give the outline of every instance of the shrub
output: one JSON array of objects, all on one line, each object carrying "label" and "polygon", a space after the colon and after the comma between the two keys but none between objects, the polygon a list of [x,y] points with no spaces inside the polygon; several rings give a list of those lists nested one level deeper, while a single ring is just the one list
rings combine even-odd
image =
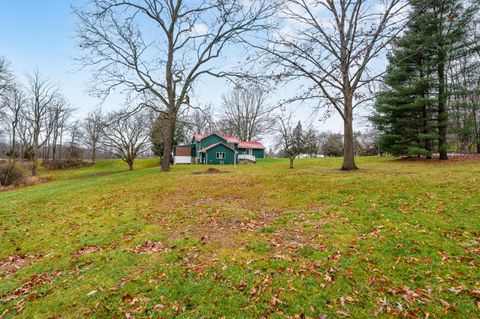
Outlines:
[{"label": "shrub", "polygon": [[21,183],[22,182],[24,178],[24,174],[22,170],[15,166],[11,164],[2,164],[0,167],[0,185],[3,186],[17,185]]},{"label": "shrub", "polygon": [[42,164],[45,168],[53,170],[65,169],[70,168],[75,168],[84,166],[91,165],[90,163],[79,159],[68,159],[66,160],[46,160],[42,162]]},{"label": "shrub", "polygon": [[22,156],[24,160],[31,161],[33,159],[34,151],[34,150],[32,146],[28,146],[23,152]]},{"label": "shrub", "polygon": [[67,159],[69,160],[80,161],[83,159],[83,150],[79,148],[74,146],[70,146],[65,149]]}]

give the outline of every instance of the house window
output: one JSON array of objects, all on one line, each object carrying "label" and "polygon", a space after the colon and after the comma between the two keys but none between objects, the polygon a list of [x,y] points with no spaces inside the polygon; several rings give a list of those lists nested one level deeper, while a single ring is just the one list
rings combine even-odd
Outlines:
[{"label": "house window", "polygon": [[224,152],[216,152],[216,158],[219,159],[225,159],[226,155],[226,153]]}]

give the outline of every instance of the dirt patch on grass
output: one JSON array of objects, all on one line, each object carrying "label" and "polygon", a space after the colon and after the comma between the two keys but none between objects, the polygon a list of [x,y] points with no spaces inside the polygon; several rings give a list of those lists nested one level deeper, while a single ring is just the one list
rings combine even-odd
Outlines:
[{"label": "dirt patch on grass", "polygon": [[205,175],[218,174],[222,174],[229,173],[231,172],[225,171],[220,171],[219,169],[213,168],[211,167],[204,171],[194,172],[191,174],[200,175]]},{"label": "dirt patch on grass", "polygon": [[18,255],[13,255],[1,261],[0,262],[0,279],[10,276],[17,272],[17,271],[30,265],[42,256],[38,255],[32,255],[16,254]]},{"label": "dirt patch on grass", "polygon": [[82,247],[73,252],[71,255],[73,258],[77,258],[81,256],[89,254],[96,253],[102,250],[100,247],[94,246],[84,246],[86,247]]},{"label": "dirt patch on grass", "polygon": [[168,252],[170,249],[160,242],[150,241],[146,241],[145,243],[138,245],[134,248],[128,249],[129,253],[130,252],[141,254],[152,254],[159,253]]},{"label": "dirt patch on grass", "polygon": [[198,238],[202,244],[219,244],[223,247],[233,248],[243,245],[236,239],[236,235],[243,233],[254,233],[265,227],[272,225],[273,221],[276,217],[276,213],[266,213],[260,214],[255,218],[248,218],[238,215],[224,216],[223,212],[207,218],[194,224],[185,225],[177,231],[170,234],[169,238],[173,239],[184,238]]},{"label": "dirt patch on grass", "polygon": [[396,161],[403,162],[412,162],[435,163],[441,163],[460,162],[464,162],[480,160],[480,154],[450,154],[448,160],[440,160],[438,155],[433,156],[431,159],[429,159],[418,157],[404,157],[396,160]]}]

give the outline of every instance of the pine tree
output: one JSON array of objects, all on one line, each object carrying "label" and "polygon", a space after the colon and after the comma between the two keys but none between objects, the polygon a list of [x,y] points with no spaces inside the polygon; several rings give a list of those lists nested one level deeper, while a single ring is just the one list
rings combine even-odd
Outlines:
[{"label": "pine tree", "polygon": [[438,150],[441,159],[448,159],[447,150],[447,132],[449,117],[448,103],[450,95],[447,74],[447,67],[455,60],[465,55],[468,47],[465,36],[469,21],[475,11],[470,8],[464,9],[462,0],[432,0],[427,2],[422,0],[411,0],[411,23],[402,38],[397,42],[394,50],[389,59],[389,65],[385,79],[386,87],[377,100],[376,107],[376,114],[372,119],[382,133],[380,140],[380,146],[386,151],[395,155],[423,155],[430,157],[433,150],[434,139],[438,139]]},{"label": "pine tree", "polygon": [[426,28],[423,15],[423,11],[419,11],[413,20],[404,36],[397,41],[394,51],[389,57],[389,64],[385,78],[385,89],[377,99],[376,108],[376,114],[372,117],[372,121],[383,134],[380,136],[379,145],[382,150],[395,155],[423,156],[430,157],[432,152],[432,141],[436,136],[433,130],[432,120],[433,102],[431,96],[431,80],[432,68],[431,64],[432,56],[424,48],[428,43],[428,34],[432,31]]}]

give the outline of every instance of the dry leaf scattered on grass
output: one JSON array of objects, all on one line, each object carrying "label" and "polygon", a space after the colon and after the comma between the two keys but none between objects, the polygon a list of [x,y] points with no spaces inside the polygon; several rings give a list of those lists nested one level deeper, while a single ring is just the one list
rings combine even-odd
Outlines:
[{"label": "dry leaf scattered on grass", "polygon": [[145,243],[138,245],[134,248],[130,249],[127,251],[142,254],[152,254],[165,252],[169,251],[169,248],[165,246],[160,242],[150,241],[146,241]]},{"label": "dry leaf scattered on grass", "polygon": [[17,254],[8,257],[0,262],[0,278],[7,277],[15,273],[19,270],[30,265],[37,259],[42,257],[39,255],[33,255]]},{"label": "dry leaf scattered on grass", "polygon": [[77,258],[81,256],[89,254],[98,252],[102,250],[102,248],[95,246],[86,246],[78,249],[71,254],[72,257]]}]

